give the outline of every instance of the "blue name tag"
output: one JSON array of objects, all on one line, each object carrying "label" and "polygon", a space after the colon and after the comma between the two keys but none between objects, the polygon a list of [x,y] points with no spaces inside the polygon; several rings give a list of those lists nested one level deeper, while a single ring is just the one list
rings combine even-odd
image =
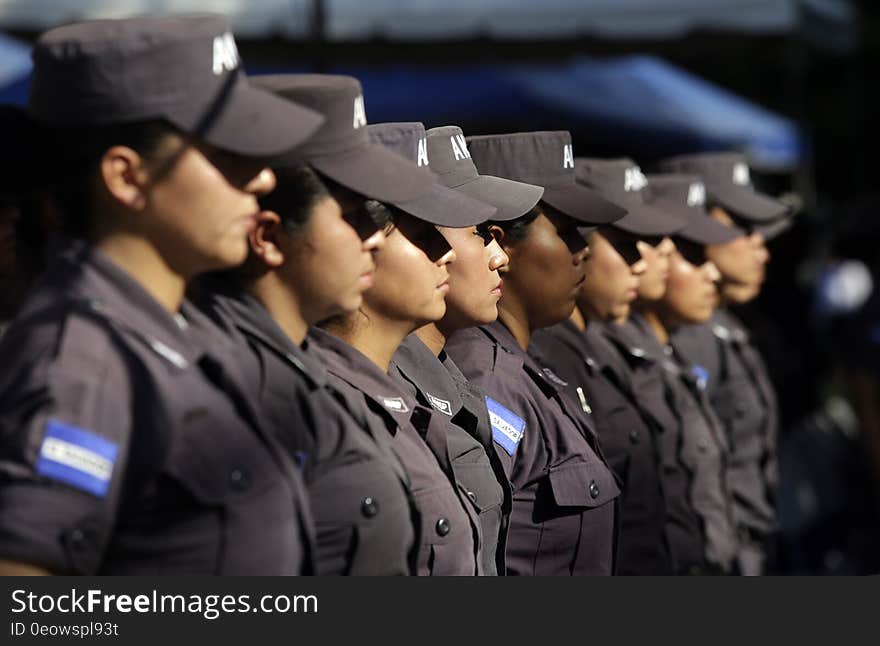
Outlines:
[{"label": "blue name tag", "polygon": [[486,401],[492,429],[493,440],[503,448],[511,457],[515,452],[524,433],[525,421],[498,402],[487,396]]},{"label": "blue name tag", "polygon": [[87,492],[99,498],[105,497],[108,491],[118,451],[118,445],[88,430],[64,423],[51,418],[47,423],[36,466],[36,472],[41,475],[64,483]]}]

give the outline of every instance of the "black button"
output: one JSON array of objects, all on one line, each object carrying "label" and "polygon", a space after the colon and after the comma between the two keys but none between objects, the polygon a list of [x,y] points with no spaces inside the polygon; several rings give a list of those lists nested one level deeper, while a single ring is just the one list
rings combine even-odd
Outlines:
[{"label": "black button", "polygon": [[708,449],[708,442],[704,439],[698,442],[697,446],[700,452],[706,452]]},{"label": "black button", "polygon": [[441,517],[436,524],[436,531],[439,536],[445,536],[449,533],[451,529],[451,525],[449,521],[445,518]]},{"label": "black button", "polygon": [[595,499],[599,496],[600,492],[599,486],[595,480],[592,480],[589,486],[589,491],[591,498]]},{"label": "black button", "polygon": [[85,533],[79,529],[75,529],[70,532],[69,537],[70,547],[75,550],[79,551],[83,549],[85,545]]},{"label": "black button", "polygon": [[639,431],[636,429],[632,429],[629,433],[629,438],[632,444],[637,444],[639,441]]},{"label": "black button", "polygon": [[476,496],[474,492],[472,491],[467,491],[467,495],[470,500],[474,503],[476,503]]},{"label": "black button", "polygon": [[369,496],[363,499],[361,507],[362,514],[366,517],[370,518],[376,516],[378,512],[378,503],[373,498]]},{"label": "black button", "polygon": [[237,491],[244,491],[249,487],[250,483],[246,473],[239,469],[233,469],[230,473],[229,480],[232,488]]}]

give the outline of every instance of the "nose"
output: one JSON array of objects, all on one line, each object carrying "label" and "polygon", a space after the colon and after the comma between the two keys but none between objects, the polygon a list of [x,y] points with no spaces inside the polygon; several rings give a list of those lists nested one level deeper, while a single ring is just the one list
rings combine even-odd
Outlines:
[{"label": "nose", "polygon": [[498,271],[508,266],[509,262],[509,257],[493,240],[493,244],[496,248],[492,250],[489,262],[489,267],[490,271]]},{"label": "nose", "polygon": [[709,281],[713,283],[718,283],[721,279],[721,274],[716,265],[711,261],[707,261],[702,267],[704,274]]},{"label": "nose", "polygon": [[382,229],[379,229],[362,241],[362,250],[366,252],[375,253],[381,250],[384,246],[386,240],[386,236]]},{"label": "nose", "polygon": [[246,185],[245,190],[250,193],[257,195],[265,195],[271,192],[275,188],[277,181],[275,174],[269,167],[264,168]]},{"label": "nose", "polygon": [[642,258],[634,263],[630,266],[631,272],[634,276],[640,276],[646,272],[647,266],[647,262]]},{"label": "nose", "polygon": [[585,262],[590,254],[590,249],[589,245],[586,245],[577,252],[572,255],[572,259],[573,265],[578,266]]},{"label": "nose", "polygon": [[665,237],[660,243],[657,247],[657,251],[662,255],[669,256],[675,251],[676,247],[674,242],[670,237]]},{"label": "nose", "polygon": [[449,269],[446,266],[456,261],[456,254],[454,250],[450,248],[446,253],[441,256],[437,263],[438,267],[443,267]]}]

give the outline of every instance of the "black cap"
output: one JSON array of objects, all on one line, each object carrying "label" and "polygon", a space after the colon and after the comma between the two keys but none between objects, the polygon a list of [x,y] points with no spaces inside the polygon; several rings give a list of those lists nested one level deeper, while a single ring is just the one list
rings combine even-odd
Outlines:
[{"label": "black cap", "polygon": [[671,235],[685,226],[684,220],[647,204],[645,200],[645,190],[649,182],[638,166],[629,158],[611,159],[575,158],[575,177],[579,183],[594,189],[607,199],[627,211],[627,216],[613,223],[614,227],[633,234],[647,236],[662,236]]},{"label": "black cap", "polygon": [[456,126],[435,127],[427,131],[427,143],[432,171],[438,175],[438,181],[445,186],[496,207],[497,211],[492,219],[496,221],[509,221],[525,215],[538,203],[544,192],[543,187],[493,176],[479,174],[474,164],[462,130]]},{"label": "black cap", "polygon": [[756,231],[760,232],[766,241],[772,240],[790,229],[794,222],[794,216],[787,216],[767,224],[763,224],[755,227]]},{"label": "black cap", "polygon": [[268,157],[288,151],[307,139],[324,120],[320,115],[253,87],[243,72],[228,21],[220,15],[147,17],[79,22],[48,30],[38,38],[33,53],[34,66],[28,109],[31,116],[40,123],[58,126],[103,125],[162,118],[180,129],[222,149],[249,156]]},{"label": "black cap", "polygon": [[622,218],[627,212],[614,205],[592,190],[576,183],[574,172],[574,156],[569,131],[545,131],[468,137],[466,141],[475,166],[481,172],[544,187],[543,201],[562,213],[580,222],[590,225],[610,224]]},{"label": "black cap", "polygon": [[786,215],[789,209],[785,204],[755,191],[751,183],[749,167],[743,154],[731,152],[721,152],[678,156],[662,161],[658,167],[664,172],[697,175],[701,177],[706,188],[708,203],[716,203],[735,216],[756,223],[766,223]]},{"label": "black cap", "polygon": [[324,115],[326,121],[310,140],[291,154],[291,161],[295,164],[304,160],[321,173],[342,185],[372,199],[389,203],[412,200],[428,193],[437,181],[433,174],[378,144],[370,141],[368,133],[365,106],[361,84],[356,78],[342,75],[295,74],[256,76],[253,80],[254,84],[309,107]]},{"label": "black cap", "polygon": [[[424,195],[413,200],[392,203],[395,207],[417,218],[436,225],[451,227],[467,227],[482,223],[492,219],[496,212],[495,208],[483,202],[471,198],[437,183]],[[422,168],[431,169],[426,132],[423,124],[419,122],[407,122],[405,123],[382,123],[368,126],[368,133],[371,140],[382,145]]]},{"label": "black cap", "polygon": [[744,232],[739,228],[726,226],[711,218],[706,210],[706,189],[700,177],[693,175],[671,174],[652,174],[647,177],[648,184],[645,195],[648,204],[673,214],[685,221],[686,225],[674,234],[679,237],[701,245],[723,244],[742,236]]}]

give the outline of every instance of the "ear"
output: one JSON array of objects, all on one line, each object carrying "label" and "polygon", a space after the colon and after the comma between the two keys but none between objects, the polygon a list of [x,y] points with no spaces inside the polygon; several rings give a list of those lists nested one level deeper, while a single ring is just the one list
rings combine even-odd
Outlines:
[{"label": "ear", "polygon": [[107,191],[113,200],[131,209],[140,210],[146,206],[146,196],[144,189],[148,180],[148,175],[144,159],[134,150],[125,146],[113,146],[106,151],[101,158],[99,168],[100,176]]},{"label": "ear", "polygon": [[251,251],[257,257],[261,259],[264,264],[273,269],[282,265],[285,261],[283,249],[286,248],[282,239],[288,236],[279,215],[273,211],[260,211],[256,216],[256,224],[253,230],[249,233],[248,238]]}]

